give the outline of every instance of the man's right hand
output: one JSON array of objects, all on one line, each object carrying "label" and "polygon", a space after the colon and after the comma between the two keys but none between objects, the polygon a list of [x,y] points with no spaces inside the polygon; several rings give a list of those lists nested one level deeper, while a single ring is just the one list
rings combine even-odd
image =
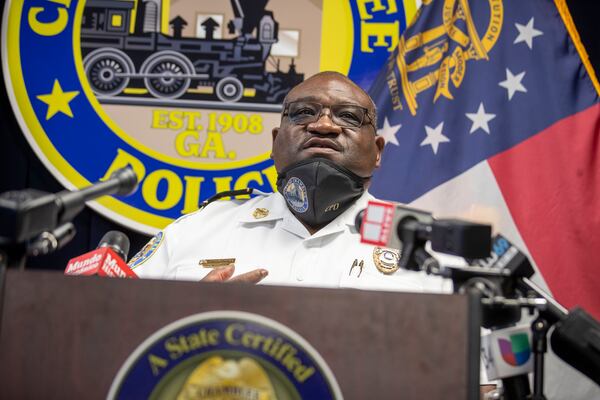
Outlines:
[{"label": "man's right hand", "polygon": [[216,268],[207,274],[200,282],[233,282],[250,283],[255,284],[259,282],[268,275],[268,271],[262,268],[253,270],[243,274],[232,277],[236,268],[232,265],[226,267]]}]

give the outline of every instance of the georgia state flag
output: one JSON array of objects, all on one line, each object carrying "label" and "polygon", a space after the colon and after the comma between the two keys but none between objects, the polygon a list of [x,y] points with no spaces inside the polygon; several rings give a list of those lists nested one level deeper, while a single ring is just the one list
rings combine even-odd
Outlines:
[{"label": "georgia state flag", "polygon": [[600,88],[564,2],[547,0],[510,1],[494,0],[434,0],[424,2],[417,16],[401,37],[398,46],[370,90],[379,111],[378,133],[387,139],[381,167],[376,173],[370,191],[378,197],[410,204],[433,211],[436,216],[469,217],[493,223],[496,230],[529,253],[556,299],[569,308],[579,304],[600,320],[600,179]]},{"label": "georgia state flag", "polygon": [[[580,305],[596,318],[600,318],[600,86],[581,43],[564,0],[426,0],[400,39],[398,45],[369,91],[378,106],[378,133],[387,139],[381,168],[375,172],[370,191],[379,198],[407,203],[433,212],[437,217],[453,216],[493,223],[494,229],[530,255],[539,273],[533,278],[568,308]],[[599,397],[600,389],[550,353],[546,367],[546,393],[549,398],[589,399]]]}]

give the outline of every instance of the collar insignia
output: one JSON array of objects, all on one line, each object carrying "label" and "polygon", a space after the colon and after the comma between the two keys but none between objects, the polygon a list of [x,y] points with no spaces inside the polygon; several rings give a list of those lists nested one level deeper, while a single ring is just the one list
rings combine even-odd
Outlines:
[{"label": "collar insignia", "polygon": [[269,210],[265,208],[256,208],[253,212],[252,214],[255,219],[261,219],[267,217],[269,214]]}]

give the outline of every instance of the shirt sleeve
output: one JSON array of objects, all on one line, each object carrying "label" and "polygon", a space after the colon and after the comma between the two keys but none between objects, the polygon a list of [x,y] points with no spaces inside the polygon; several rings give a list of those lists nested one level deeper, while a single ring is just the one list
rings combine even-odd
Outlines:
[{"label": "shirt sleeve", "polygon": [[169,278],[168,274],[169,268],[169,258],[167,231],[161,231],[156,235],[129,261],[128,265],[138,277],[142,278],[165,279]]}]

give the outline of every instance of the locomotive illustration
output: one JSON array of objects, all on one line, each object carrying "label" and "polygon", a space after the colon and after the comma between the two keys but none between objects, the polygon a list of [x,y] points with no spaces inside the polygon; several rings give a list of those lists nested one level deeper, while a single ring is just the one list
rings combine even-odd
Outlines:
[{"label": "locomotive illustration", "polygon": [[[205,38],[183,37],[182,31],[187,22],[179,15],[170,21],[172,36],[160,32],[162,0],[89,0],[84,11],[81,28],[81,47],[85,72],[92,89],[100,101],[110,99],[114,100],[128,96],[138,98],[202,100],[218,101],[231,103],[246,102],[271,104],[280,103],[287,92],[304,78],[304,74],[297,73],[293,58],[286,73],[279,69],[279,61],[271,57],[271,48],[278,40],[278,24],[275,20],[272,12],[264,9],[268,0],[230,0],[234,16],[226,25],[233,38],[226,39],[214,38],[213,33],[219,24],[210,18],[202,24],[205,31]],[[274,66],[275,71],[267,71],[267,62]]]}]

